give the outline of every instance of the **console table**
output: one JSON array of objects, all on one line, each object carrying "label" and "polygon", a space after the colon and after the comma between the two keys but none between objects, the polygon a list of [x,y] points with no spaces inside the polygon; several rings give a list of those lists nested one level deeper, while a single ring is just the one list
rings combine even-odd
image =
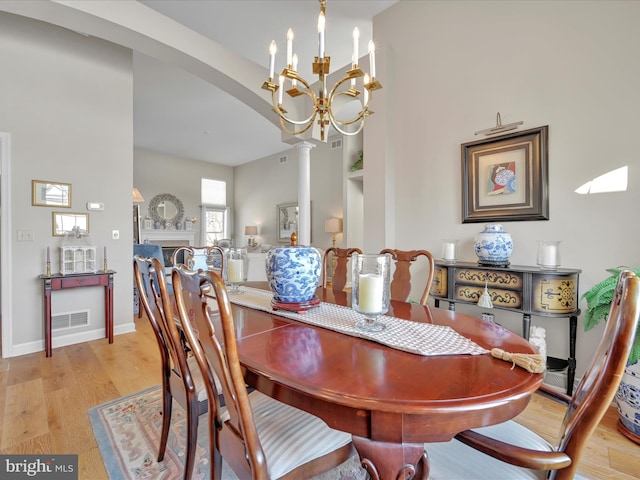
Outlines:
[{"label": "console table", "polygon": [[48,276],[43,274],[39,277],[43,282],[44,315],[45,337],[45,345],[46,357],[50,357],[52,353],[51,298],[52,291],[73,288],[103,286],[105,293],[105,338],[109,338],[109,343],[113,343],[113,277],[116,272],[112,270],[94,272],[93,273],[75,274],[66,275],[56,274]]},{"label": "console table", "polygon": [[476,304],[484,291],[486,282],[494,308],[519,312],[523,314],[522,326],[524,338],[528,340],[531,323],[531,316],[556,317],[569,317],[569,358],[565,360],[548,356],[548,366],[550,370],[562,370],[567,367],[567,395],[572,394],[576,365],[575,355],[578,309],[578,286],[580,270],[561,268],[554,270],[548,270],[537,267],[512,265],[505,267],[487,266],[469,262],[460,262],[450,263],[436,260],[433,283],[430,294],[434,299],[435,306],[439,307],[440,300],[449,301],[449,310],[455,310],[455,303]]}]

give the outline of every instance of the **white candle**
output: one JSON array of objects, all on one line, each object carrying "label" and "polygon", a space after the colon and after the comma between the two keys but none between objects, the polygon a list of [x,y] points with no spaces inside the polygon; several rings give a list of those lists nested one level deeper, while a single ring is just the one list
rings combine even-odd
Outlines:
[{"label": "white candle", "polygon": [[354,68],[357,66],[358,62],[358,51],[359,45],[358,47],[359,39],[359,31],[358,27],[355,27],[353,31],[353,50],[352,63]]},{"label": "white candle", "polygon": [[[297,72],[298,61],[298,57],[296,53],[295,55],[294,53],[292,63],[293,61],[292,69]],[[297,81],[296,79],[292,79],[292,88],[296,87],[297,85]]]},{"label": "white candle", "polygon": [[369,274],[361,274],[359,277],[359,292],[358,307],[360,312],[367,313],[374,313],[381,312],[383,300],[383,278],[381,275]]},{"label": "white candle", "polygon": [[324,51],[325,47],[324,43],[325,19],[324,13],[321,12],[318,19],[318,23],[319,45],[319,54],[318,56],[321,61],[324,57]]},{"label": "white candle", "polygon": [[107,248],[108,247],[104,246],[104,252],[103,254],[105,262],[107,259]]},{"label": "white candle", "polygon": [[292,48],[293,32],[291,28],[289,28],[286,38],[287,38],[287,55],[286,59],[287,63],[287,67],[291,68],[292,62]]},{"label": "white candle", "polygon": [[285,77],[281,75],[279,77],[279,87],[280,87],[278,91],[278,104],[282,106],[283,98],[284,85]]},{"label": "white candle", "polygon": [[556,246],[551,244],[542,246],[541,265],[546,266],[556,266],[557,262],[556,257]]},{"label": "white candle", "polygon": [[367,106],[369,99],[369,92],[367,87],[366,89],[366,86],[369,82],[369,75],[365,73],[363,80],[364,86],[363,105],[363,106]]},{"label": "white candle", "polygon": [[456,257],[455,252],[455,243],[451,242],[446,242],[444,243],[443,254],[443,258],[446,260],[455,260]]},{"label": "white candle", "polygon": [[243,259],[229,259],[227,269],[227,279],[228,283],[241,283],[243,280]]},{"label": "white candle", "polygon": [[48,245],[47,248],[46,259],[47,263],[50,263],[50,248]]},{"label": "white candle", "polygon": [[374,42],[370,40],[368,45],[370,61],[370,69],[371,77],[372,79],[376,77],[375,60],[375,47]]},{"label": "white candle", "polygon": [[275,55],[277,51],[275,40],[273,40],[270,45],[269,49],[270,57],[269,78],[272,79],[274,78],[275,62]]}]

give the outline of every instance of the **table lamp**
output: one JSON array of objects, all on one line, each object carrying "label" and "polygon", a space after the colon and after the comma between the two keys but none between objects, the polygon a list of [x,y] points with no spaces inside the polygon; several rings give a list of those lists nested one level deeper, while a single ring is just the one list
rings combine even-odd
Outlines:
[{"label": "table lamp", "polygon": [[254,240],[253,236],[257,235],[258,231],[257,230],[257,226],[245,226],[245,229],[244,234],[248,236],[249,236],[248,243],[248,245],[252,247],[256,245],[255,238]]},{"label": "table lamp", "polygon": [[329,218],[325,220],[325,233],[332,233],[332,245],[335,249],[336,243],[336,234],[342,232],[342,219],[336,218]]}]

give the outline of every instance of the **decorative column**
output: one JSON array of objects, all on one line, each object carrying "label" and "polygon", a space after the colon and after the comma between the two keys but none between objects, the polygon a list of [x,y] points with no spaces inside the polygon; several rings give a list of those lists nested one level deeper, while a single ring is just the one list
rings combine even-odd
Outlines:
[{"label": "decorative column", "polygon": [[298,192],[298,230],[297,234],[298,238],[298,245],[310,245],[310,151],[315,145],[308,142],[303,142],[296,145],[298,152],[299,169]]}]

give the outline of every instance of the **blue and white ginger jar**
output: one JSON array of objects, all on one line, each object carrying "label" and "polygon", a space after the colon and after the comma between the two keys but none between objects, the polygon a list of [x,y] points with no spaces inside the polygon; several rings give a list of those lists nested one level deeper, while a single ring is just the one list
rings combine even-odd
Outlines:
[{"label": "blue and white ginger jar", "polygon": [[616,394],[615,401],[619,414],[619,419],[622,425],[626,430],[636,436],[640,436],[640,361],[630,365],[627,363],[623,377]]},{"label": "blue and white ginger jar", "polygon": [[280,302],[293,303],[307,302],[313,299],[320,279],[322,264],[322,257],[316,248],[308,246],[278,246],[270,249],[266,256],[266,273],[270,289],[274,295],[274,299]]},{"label": "blue and white ginger jar", "polygon": [[509,265],[509,261],[513,250],[513,242],[510,234],[504,231],[503,225],[497,224],[486,224],[484,230],[475,236],[474,243],[474,248],[480,264],[495,266],[504,266]]}]

